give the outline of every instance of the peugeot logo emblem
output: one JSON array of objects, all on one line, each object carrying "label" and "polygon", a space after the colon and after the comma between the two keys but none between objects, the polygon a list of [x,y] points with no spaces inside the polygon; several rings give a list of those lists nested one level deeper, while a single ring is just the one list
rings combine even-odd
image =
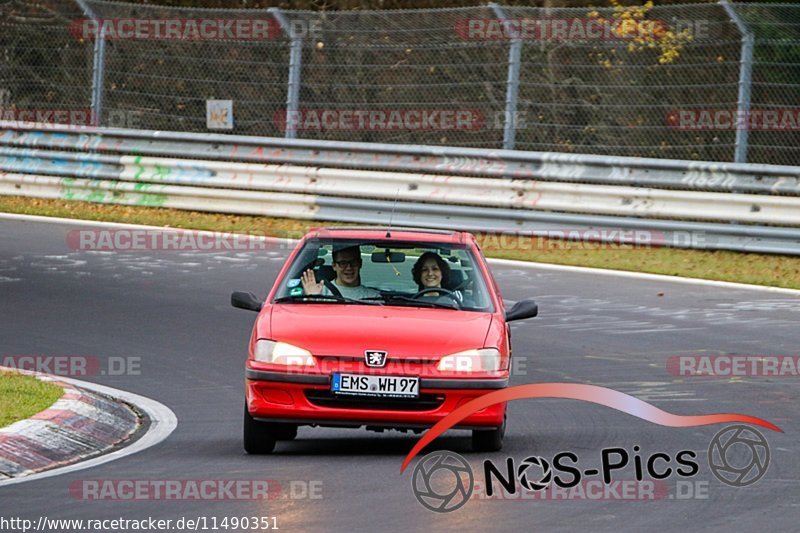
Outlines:
[{"label": "peugeot logo emblem", "polygon": [[371,350],[365,350],[365,364],[369,367],[384,367],[386,363],[387,359],[387,351]]}]

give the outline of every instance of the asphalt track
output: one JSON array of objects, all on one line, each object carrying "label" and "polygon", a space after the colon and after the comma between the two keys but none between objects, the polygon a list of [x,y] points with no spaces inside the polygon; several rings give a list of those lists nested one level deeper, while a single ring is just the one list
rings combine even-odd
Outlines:
[{"label": "asphalt track", "polygon": [[[477,455],[469,451],[467,433],[450,432],[431,448],[461,452],[479,472],[482,460],[554,455],[561,451],[573,451],[585,465],[599,465],[603,447],[639,445],[644,453],[696,450],[701,468],[695,479],[707,486],[707,498],[666,498],[650,501],[564,499],[556,501],[472,501],[454,513],[438,514],[423,509],[410,490],[411,471],[399,475],[400,464],[418,438],[394,432],[378,434],[361,430],[301,428],[296,442],[280,443],[274,456],[246,456],[241,445],[243,362],[245,346],[255,314],[229,307],[231,290],[250,290],[262,296],[271,285],[287,251],[192,253],[163,252],[93,253],[70,250],[65,238],[72,225],[0,219],[0,354],[79,355],[141,358],[141,375],[96,376],[85,379],[152,398],[168,406],[178,417],[178,427],[166,441],[140,453],[90,469],[0,488],[0,517],[115,519],[275,516],[282,531],[476,531],[491,530],[518,531],[587,528],[599,531],[655,529],[674,532],[689,529],[795,531],[800,517],[800,462],[798,458],[798,378],[790,377],[723,379],[674,377],[665,369],[670,355],[763,354],[797,355],[800,344],[800,299],[794,295],[503,265],[492,267],[506,299],[537,298],[541,317],[513,325],[514,356],[519,363],[511,383],[572,382],[608,386],[680,415],[733,412],[759,416],[782,427],[784,434],[763,430],[773,452],[770,470],[760,482],[744,489],[725,486],[714,478],[704,458],[708,443],[721,426],[679,429],[662,427],[604,407],[571,400],[523,400],[510,404],[510,423],[502,453]],[[83,480],[193,480],[270,479],[295,488],[295,498],[209,501],[84,501],[69,494],[70,483]],[[311,481],[316,498],[303,498],[303,483]],[[632,469],[625,470],[619,479],[633,479]]]}]

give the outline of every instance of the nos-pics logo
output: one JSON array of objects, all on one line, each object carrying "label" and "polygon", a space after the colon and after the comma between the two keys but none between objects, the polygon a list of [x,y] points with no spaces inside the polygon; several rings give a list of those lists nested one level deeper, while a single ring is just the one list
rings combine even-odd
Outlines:
[{"label": "nos-pics logo", "polygon": [[454,511],[465,505],[473,493],[474,485],[474,477],[472,469],[465,459],[456,453],[444,450],[431,453],[422,458],[415,467],[412,478],[412,489],[418,501],[425,507],[434,512],[445,513]]},{"label": "nos-pics logo", "polygon": [[[474,474],[472,468],[461,455],[445,450],[432,452],[420,459],[412,473],[412,490],[419,503],[431,511],[442,513],[452,512],[464,506],[472,496],[474,489]],[[768,442],[762,434],[751,427],[743,425],[734,425],[721,430],[712,438],[707,453],[708,463],[712,473],[720,482],[733,487],[744,487],[754,484],[766,474],[770,460],[770,452]],[[514,469],[512,457],[507,459],[509,472],[516,474],[516,481],[522,489],[532,492],[545,491],[554,481],[558,483],[559,464],[537,456],[532,456],[522,460]],[[603,465],[602,472],[598,469],[584,470],[583,474],[602,475],[607,484],[611,482],[610,472],[628,465],[627,454],[624,462]],[[489,487],[492,482],[487,472],[500,470],[487,459],[484,463],[485,486]],[[685,477],[695,475],[699,470],[697,463],[690,461],[684,464],[694,467],[680,475]],[[573,478],[573,483],[579,482],[581,472],[572,466],[566,469]],[[667,478],[673,470],[669,469],[654,476],[659,479]],[[651,456],[660,459],[668,455],[657,453]],[[652,474],[650,466],[652,461],[648,461],[648,473]],[[694,452],[682,452],[695,457]],[[513,482],[509,478],[504,484]]]}]

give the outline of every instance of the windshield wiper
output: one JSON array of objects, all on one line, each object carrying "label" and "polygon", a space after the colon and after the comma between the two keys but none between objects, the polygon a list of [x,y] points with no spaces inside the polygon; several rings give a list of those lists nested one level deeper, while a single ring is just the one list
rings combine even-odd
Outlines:
[{"label": "windshield wiper", "polygon": [[307,294],[305,295],[298,295],[281,297],[274,300],[275,304],[288,302],[297,303],[319,303],[323,302],[356,304],[365,305],[383,305],[379,302],[373,302],[350,298],[342,296],[315,294]]},{"label": "windshield wiper", "polygon": [[425,307],[448,309],[458,310],[459,308],[455,302],[446,303],[415,298],[407,296],[391,294],[385,294],[380,296],[366,298],[363,300],[381,300],[387,303],[396,304],[400,302],[405,302],[414,304],[414,306]]}]

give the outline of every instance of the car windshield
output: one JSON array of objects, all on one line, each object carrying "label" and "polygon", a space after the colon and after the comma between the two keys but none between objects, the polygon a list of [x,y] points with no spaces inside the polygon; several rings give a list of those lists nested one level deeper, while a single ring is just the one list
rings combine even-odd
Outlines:
[{"label": "car windshield", "polygon": [[471,250],[463,245],[443,243],[376,241],[331,239],[308,239],[283,278],[273,301],[279,303],[353,304],[422,307],[488,312],[494,310],[484,277]]}]

